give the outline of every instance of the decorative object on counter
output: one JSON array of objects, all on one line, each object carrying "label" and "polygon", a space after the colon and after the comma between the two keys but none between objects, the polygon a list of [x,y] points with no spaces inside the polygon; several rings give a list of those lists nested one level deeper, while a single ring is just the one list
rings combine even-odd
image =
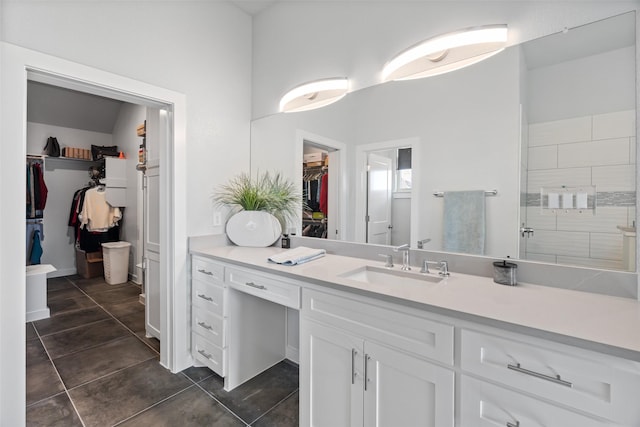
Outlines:
[{"label": "decorative object on counter", "polygon": [[49,156],[52,157],[59,157],[61,153],[60,147],[56,137],[49,137],[44,148],[45,153]]},{"label": "decorative object on counter", "polygon": [[281,247],[285,249],[289,249],[290,247],[290,239],[288,235],[289,234],[283,234],[281,240]]},{"label": "decorative object on counter", "polygon": [[233,178],[226,184],[220,187],[219,191],[212,196],[216,204],[230,208],[232,216],[228,220],[226,226],[226,232],[229,239],[238,246],[262,247],[271,246],[277,241],[288,220],[294,220],[302,202],[302,197],[293,183],[285,179],[278,173],[273,174],[267,172],[257,175],[254,180],[248,173],[243,173]]},{"label": "decorative object on counter", "polygon": [[499,284],[513,286],[517,285],[517,280],[516,276],[517,270],[517,264],[508,262],[505,260],[501,261],[497,261],[493,262],[494,270],[494,282]]},{"label": "decorative object on counter", "polygon": [[301,246],[282,253],[274,255],[268,258],[269,261],[279,264],[286,265],[298,265],[323,257],[327,252],[323,249],[317,249]]}]

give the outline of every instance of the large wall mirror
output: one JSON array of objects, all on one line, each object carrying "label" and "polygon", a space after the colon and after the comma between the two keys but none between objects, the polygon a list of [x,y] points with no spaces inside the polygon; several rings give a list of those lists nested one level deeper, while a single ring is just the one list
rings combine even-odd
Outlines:
[{"label": "large wall mirror", "polygon": [[[392,178],[388,185],[391,232],[386,244],[408,243],[415,248],[421,239],[426,250],[443,251],[445,208],[442,193],[472,190],[486,191],[484,249],[478,254],[623,271],[635,271],[636,177],[636,126],[635,15],[634,11],[511,47],[484,62],[455,72],[421,80],[385,83],[351,93],[339,102],[321,109],[300,113],[271,115],[251,122],[251,171],[278,170],[303,186],[305,147],[327,147],[329,175],[333,177],[333,198],[327,214],[333,220],[327,237],[362,242],[373,241],[367,230],[369,216],[367,194],[374,184],[367,176],[367,160],[388,157]],[[405,160],[398,161],[399,149],[411,148],[410,174]],[[292,224],[300,233],[303,223]]]}]

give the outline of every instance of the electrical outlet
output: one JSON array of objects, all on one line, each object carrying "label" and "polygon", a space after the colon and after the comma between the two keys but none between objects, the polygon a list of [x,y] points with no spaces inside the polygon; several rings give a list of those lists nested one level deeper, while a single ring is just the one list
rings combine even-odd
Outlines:
[{"label": "electrical outlet", "polygon": [[213,214],[213,226],[221,226],[222,224],[222,213],[219,211],[215,211]]}]

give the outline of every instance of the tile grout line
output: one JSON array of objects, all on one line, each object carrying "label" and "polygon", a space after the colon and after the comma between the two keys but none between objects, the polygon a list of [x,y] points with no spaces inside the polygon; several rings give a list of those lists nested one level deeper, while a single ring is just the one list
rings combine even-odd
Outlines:
[{"label": "tile grout line", "polygon": [[[51,364],[63,388],[63,391],[66,395],[83,427],[87,427],[79,412],[74,402],[69,393],[69,390],[63,380],[49,352],[43,342],[42,338],[37,330],[37,328],[33,325],[39,340],[48,357]],[[66,277],[64,278],[69,282],[75,287],[77,287],[71,280]],[[62,393],[57,394],[63,394]]]},{"label": "tile grout line", "polygon": [[199,382],[195,384],[198,388],[199,388],[216,402],[223,408],[243,423],[247,426],[251,425],[249,424],[241,417],[229,408],[212,394],[202,387]]},{"label": "tile grout line", "polygon": [[192,384],[184,389],[177,392],[139,411],[124,419],[117,422],[112,426],[114,427],[120,425],[125,422],[132,419],[137,416],[163,403],[169,400],[190,389],[196,385]]},{"label": "tile grout line", "polygon": [[261,415],[250,423],[251,426],[255,425],[256,422],[264,417],[268,414],[275,410],[278,406],[282,404],[300,390],[297,387],[295,390],[275,404],[275,405],[266,411]]}]

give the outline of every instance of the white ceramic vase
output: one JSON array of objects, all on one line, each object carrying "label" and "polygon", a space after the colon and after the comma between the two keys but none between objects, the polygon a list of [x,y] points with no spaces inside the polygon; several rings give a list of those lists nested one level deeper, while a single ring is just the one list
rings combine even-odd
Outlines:
[{"label": "white ceramic vase", "polygon": [[280,236],[282,231],[280,223],[275,216],[267,212],[261,211],[240,211],[231,217],[226,224],[226,232],[229,239],[235,244],[239,246],[254,247],[265,247],[270,246],[276,242]]}]

